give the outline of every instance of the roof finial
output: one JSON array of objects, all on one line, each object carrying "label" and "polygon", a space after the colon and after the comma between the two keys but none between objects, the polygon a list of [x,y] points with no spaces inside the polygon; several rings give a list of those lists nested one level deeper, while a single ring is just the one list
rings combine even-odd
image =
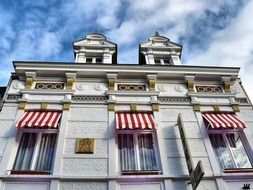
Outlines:
[{"label": "roof finial", "polygon": [[155,36],[160,36],[158,31],[155,31]]}]

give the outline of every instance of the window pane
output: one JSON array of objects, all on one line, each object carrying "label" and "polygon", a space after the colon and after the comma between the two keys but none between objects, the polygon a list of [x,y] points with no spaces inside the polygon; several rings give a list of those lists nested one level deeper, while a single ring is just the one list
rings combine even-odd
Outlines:
[{"label": "window pane", "polygon": [[138,135],[138,143],[139,149],[140,165],[140,169],[143,170],[157,170],[156,160],[155,156],[155,152],[153,147],[153,143],[152,134],[142,134]]},{"label": "window pane", "polygon": [[137,170],[136,167],[134,152],[134,148],[133,135],[129,134],[119,134],[118,137],[118,141],[119,151],[120,159],[121,171],[130,171]]},{"label": "window pane", "polygon": [[36,134],[34,133],[23,133],[18,150],[16,158],[14,165],[13,170],[30,170],[30,166],[32,158],[35,145],[36,141]]},{"label": "window pane", "polygon": [[92,63],[92,58],[86,58],[86,63]]},{"label": "window pane", "polygon": [[102,58],[96,58],[96,63],[102,63]]},{"label": "window pane", "polygon": [[157,64],[161,64],[161,63],[160,59],[154,59],[155,63]]},{"label": "window pane", "polygon": [[236,166],[234,162],[233,161],[232,156],[229,151],[228,147],[226,147],[226,144],[223,138],[222,134],[209,134],[210,140],[215,152],[219,162],[222,169],[231,168],[236,168]]},{"label": "window pane", "polygon": [[170,64],[170,59],[164,59],[164,64]]},{"label": "window pane", "polygon": [[226,135],[227,138],[231,149],[234,156],[235,161],[238,168],[251,168],[252,166],[250,162],[246,152],[242,143],[240,137],[238,133],[230,133]]},{"label": "window pane", "polygon": [[40,144],[39,152],[36,165],[36,170],[41,171],[51,171],[53,159],[54,157],[55,148],[56,144],[56,134],[54,133],[50,134],[42,134],[42,136]]}]

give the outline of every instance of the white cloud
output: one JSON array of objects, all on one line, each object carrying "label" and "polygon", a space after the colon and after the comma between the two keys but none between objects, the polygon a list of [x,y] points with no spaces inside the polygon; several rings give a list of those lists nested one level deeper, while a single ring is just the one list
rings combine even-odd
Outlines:
[{"label": "white cloud", "polygon": [[187,59],[187,64],[194,65],[207,65],[230,66],[238,66],[242,68],[241,75],[242,80],[248,92],[251,99],[253,100],[253,90],[250,86],[252,79],[251,73],[253,72],[252,59],[253,61],[253,48],[252,44],[253,40],[253,21],[251,18],[253,7],[253,3],[252,1],[248,3],[237,17],[233,19],[231,23],[227,27],[220,31],[216,32],[213,36],[212,42],[207,50],[196,55],[192,55],[191,59]]}]

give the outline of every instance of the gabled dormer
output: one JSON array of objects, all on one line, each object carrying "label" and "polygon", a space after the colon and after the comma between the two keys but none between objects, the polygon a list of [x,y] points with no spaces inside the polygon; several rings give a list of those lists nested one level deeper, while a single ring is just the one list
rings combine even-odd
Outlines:
[{"label": "gabled dormer", "polygon": [[139,64],[156,65],[177,65],[181,64],[181,59],[180,61],[181,56],[182,46],[176,43],[172,42],[167,38],[163,36],[160,36],[158,32],[156,32],[155,36],[150,37],[147,42],[145,42],[139,45]]},{"label": "gabled dormer", "polygon": [[117,45],[114,43],[107,40],[106,37],[98,33],[92,33],[88,35],[82,40],[74,42],[73,45],[75,60],[76,63],[87,63],[92,64],[90,63],[113,64],[117,64]]}]

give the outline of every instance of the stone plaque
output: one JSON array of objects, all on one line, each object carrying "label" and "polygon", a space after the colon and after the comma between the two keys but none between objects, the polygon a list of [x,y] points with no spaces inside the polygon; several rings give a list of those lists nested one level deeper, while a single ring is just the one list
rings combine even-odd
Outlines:
[{"label": "stone plaque", "polygon": [[75,151],[76,153],[87,154],[93,154],[94,152],[95,143],[95,139],[91,138],[78,138],[76,141],[76,147]]}]

